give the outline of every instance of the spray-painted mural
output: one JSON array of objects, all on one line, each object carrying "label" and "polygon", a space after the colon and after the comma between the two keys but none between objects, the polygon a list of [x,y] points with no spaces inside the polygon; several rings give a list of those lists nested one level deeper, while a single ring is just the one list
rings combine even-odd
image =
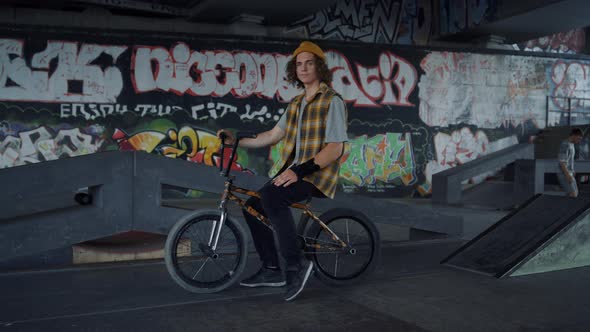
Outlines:
[{"label": "spray-painted mural", "polygon": [[[459,32],[492,20],[496,9],[496,0],[437,0],[340,0],[333,5],[295,23],[288,27],[288,32],[298,32],[302,35],[314,39],[357,41],[373,43],[421,45],[427,45],[433,35],[445,35]],[[437,7],[440,19],[435,19]],[[436,21],[440,23],[438,28],[433,26]]]},{"label": "spray-painted mural", "polygon": [[323,39],[357,41],[373,43],[402,44],[417,44],[422,45],[427,44],[432,33],[432,26],[434,11],[434,0],[340,0],[334,5],[292,24],[287,30],[292,31],[302,31],[305,36],[314,39]]},{"label": "spray-painted mural", "polygon": [[442,35],[451,34],[463,31],[494,19],[497,3],[496,5],[497,0],[440,0],[440,29],[439,34]]},{"label": "spray-painted mural", "polygon": [[532,40],[526,42],[512,45],[517,50],[538,52],[561,53],[577,54],[578,53],[583,52],[586,42],[586,34],[584,28],[580,28]]},{"label": "spray-painted mural", "polygon": [[0,168],[17,166],[45,161],[55,160],[60,158],[78,156],[98,152],[103,148],[104,140],[100,137],[104,129],[101,125],[93,125],[81,128],[76,128],[66,125],[61,125],[50,127],[42,125],[26,124],[16,122],[2,121],[0,124]]},{"label": "spray-painted mural", "polygon": [[[149,38],[117,34],[91,37],[70,31],[44,32],[23,29],[4,31],[0,37],[0,167],[9,167],[110,150],[141,150],[171,158],[217,166],[219,143],[213,134],[220,128],[261,132],[272,128],[284,112],[288,101],[300,92],[285,82],[284,67],[297,42],[273,42],[178,38],[171,37]],[[379,46],[366,48],[353,44],[329,44],[325,49],[334,80],[332,86],[347,102],[349,144],[342,160],[339,190],[377,196],[427,195],[431,190],[430,183],[432,174],[461,164],[527,139],[529,135],[546,126],[546,101],[553,107],[561,107],[561,97],[590,97],[590,62],[560,58],[430,51],[413,48]],[[240,150],[233,169],[263,175],[269,172],[281,144],[271,149]],[[549,124],[556,123],[560,119],[549,116]]]}]

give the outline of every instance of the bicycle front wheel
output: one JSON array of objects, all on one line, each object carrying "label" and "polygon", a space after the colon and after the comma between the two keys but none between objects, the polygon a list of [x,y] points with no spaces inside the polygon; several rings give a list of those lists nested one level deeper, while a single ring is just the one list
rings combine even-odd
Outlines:
[{"label": "bicycle front wheel", "polygon": [[337,286],[348,285],[365,277],[375,269],[380,259],[380,243],[379,234],[374,224],[360,212],[349,209],[331,209],[318,218],[347,245],[345,247],[336,241],[328,231],[321,227],[319,223],[315,223],[310,227],[306,237],[307,248],[306,252],[310,254],[315,264],[316,276],[326,284]]},{"label": "bicycle front wheel", "polygon": [[191,214],[178,221],[169,232],[165,247],[165,257],[166,267],[173,280],[181,287],[191,292],[198,293],[211,293],[218,292],[234,284],[240,277],[245,267],[247,258],[247,248],[246,233],[241,225],[228,216],[220,232],[218,243],[215,249],[210,245],[214,228],[221,219],[221,213],[217,211],[204,211]]}]

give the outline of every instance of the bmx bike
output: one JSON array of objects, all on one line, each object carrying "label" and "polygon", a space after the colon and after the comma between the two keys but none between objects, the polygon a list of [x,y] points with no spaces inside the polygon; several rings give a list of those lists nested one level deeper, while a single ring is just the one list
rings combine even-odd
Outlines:
[{"label": "bmx bike", "polygon": [[[168,234],[165,246],[165,261],[167,270],[174,281],[183,288],[193,293],[212,293],[221,291],[229,287],[241,278],[247,262],[248,248],[248,237],[243,225],[227,213],[227,203],[232,201],[272,230],[272,223],[263,214],[246,204],[236,193],[260,198],[259,193],[233,185],[235,177],[230,175],[230,169],[235,157],[239,141],[244,138],[254,138],[257,134],[246,132],[238,132],[233,146],[225,145],[225,137],[221,137],[221,152],[220,173],[226,180],[218,210],[196,210],[177,221]],[[335,286],[347,285],[360,280],[372,272],[376,267],[380,259],[380,240],[378,231],[373,223],[362,213],[348,208],[340,208],[330,209],[318,217],[311,209],[311,197],[307,202],[291,204],[291,208],[303,210],[297,228],[299,244],[306,258],[314,261],[316,276],[324,283]],[[225,167],[223,159],[225,148],[232,148],[231,155]]]}]

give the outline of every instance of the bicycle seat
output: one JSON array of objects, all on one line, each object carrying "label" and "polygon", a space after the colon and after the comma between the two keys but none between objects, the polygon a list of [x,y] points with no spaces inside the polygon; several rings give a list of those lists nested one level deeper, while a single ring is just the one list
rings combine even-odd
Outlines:
[{"label": "bicycle seat", "polygon": [[236,133],[236,139],[240,140],[244,138],[255,138],[257,137],[257,133],[253,132],[243,131],[241,131]]}]

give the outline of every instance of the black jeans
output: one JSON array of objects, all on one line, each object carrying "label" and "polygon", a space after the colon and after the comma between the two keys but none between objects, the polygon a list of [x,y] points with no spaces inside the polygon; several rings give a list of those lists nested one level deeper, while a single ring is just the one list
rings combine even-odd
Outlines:
[{"label": "black jeans", "polygon": [[[297,241],[296,226],[289,206],[293,203],[301,201],[310,197],[315,189],[313,184],[303,181],[298,181],[286,187],[280,186],[276,186],[269,181],[259,191],[261,199],[253,197],[248,200],[247,204],[269,218],[277,237],[278,244],[282,255],[286,262],[286,270],[297,270],[301,267],[302,254]],[[269,267],[278,267],[280,266],[276,247],[272,230],[267,227],[261,222],[251,215],[244,211],[244,215],[252,235],[256,249],[264,266]]]}]

